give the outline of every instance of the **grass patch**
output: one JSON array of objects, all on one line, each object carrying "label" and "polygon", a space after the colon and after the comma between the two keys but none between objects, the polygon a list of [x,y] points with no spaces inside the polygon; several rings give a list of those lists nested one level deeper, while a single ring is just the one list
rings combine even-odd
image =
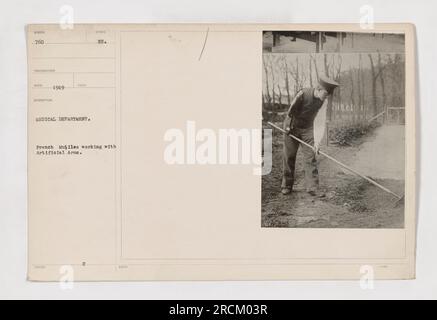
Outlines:
[{"label": "grass patch", "polygon": [[335,197],[333,199],[336,205],[347,207],[347,209],[351,212],[359,213],[372,211],[372,209],[367,206],[367,200],[364,196],[364,192],[370,185],[367,181],[363,180],[357,180],[336,189],[335,193]]}]

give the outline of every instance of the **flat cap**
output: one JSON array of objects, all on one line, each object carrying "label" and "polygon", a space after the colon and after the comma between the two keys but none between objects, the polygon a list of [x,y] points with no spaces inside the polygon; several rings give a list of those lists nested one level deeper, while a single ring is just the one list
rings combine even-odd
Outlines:
[{"label": "flat cap", "polygon": [[334,91],[335,88],[339,86],[339,83],[338,83],[332,79],[324,76],[321,76],[319,79],[319,84],[328,91],[329,95],[330,94]]}]

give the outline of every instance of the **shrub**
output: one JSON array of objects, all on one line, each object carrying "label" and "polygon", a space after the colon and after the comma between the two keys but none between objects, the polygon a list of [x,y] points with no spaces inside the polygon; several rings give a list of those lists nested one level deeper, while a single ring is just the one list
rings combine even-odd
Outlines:
[{"label": "shrub", "polygon": [[331,143],[336,144],[342,146],[348,146],[358,139],[370,133],[377,127],[380,125],[378,122],[370,122],[372,123],[364,122],[355,123],[346,125],[340,127],[336,127],[330,128],[329,133],[329,139]]}]

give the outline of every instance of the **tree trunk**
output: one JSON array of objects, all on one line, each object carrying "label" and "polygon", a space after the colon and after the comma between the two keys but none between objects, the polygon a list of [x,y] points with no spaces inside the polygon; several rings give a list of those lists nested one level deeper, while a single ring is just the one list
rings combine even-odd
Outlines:
[{"label": "tree trunk", "polygon": [[317,77],[316,81],[319,81],[319,73],[317,65],[317,62],[315,58],[311,55],[310,56],[310,57],[313,62],[316,74],[316,78]]},{"label": "tree trunk", "polygon": [[312,88],[313,85],[312,70],[312,63],[310,58],[309,63],[309,83]]},{"label": "tree trunk", "polygon": [[[335,77],[335,82],[336,80],[339,84],[340,82],[341,71],[342,65],[342,59],[340,54],[337,54],[337,65]],[[341,86],[339,86],[336,90],[336,95],[337,99],[336,99],[338,107],[341,107],[342,100],[341,97]],[[332,119],[336,120],[336,110],[337,109],[333,108]],[[339,33],[339,36],[341,36],[341,33]]]},{"label": "tree trunk", "polygon": [[270,62],[271,73],[272,75],[272,104],[274,108],[276,102],[275,85],[275,78],[273,64],[272,59]]},{"label": "tree trunk", "polygon": [[265,61],[263,61],[264,71],[265,71],[266,87],[266,94],[265,92],[266,100],[266,104],[268,104],[271,108],[271,100],[269,84],[269,74],[267,66]]},{"label": "tree trunk", "polygon": [[295,77],[296,75],[295,81],[296,79],[295,84],[295,92],[297,95],[297,92],[301,89],[300,86],[300,79],[299,64],[299,60],[297,55],[296,57],[296,73]]},{"label": "tree trunk", "polygon": [[385,89],[384,70],[383,71],[384,68],[382,62],[381,55],[382,54],[378,53],[378,64],[380,81],[382,94],[382,108],[381,112],[384,111],[385,111],[384,116],[383,114],[384,124],[386,121],[386,115],[387,117],[386,110],[386,106],[387,98]]},{"label": "tree trunk", "polygon": [[[327,114],[326,118],[328,122],[332,120],[332,96],[331,94],[328,98],[327,109]],[[327,60],[327,55],[325,52],[324,57],[324,66],[325,76],[328,77],[329,77],[329,66]]]},{"label": "tree trunk", "polygon": [[354,76],[352,68],[350,71],[350,80],[351,88],[350,97],[351,109],[352,113],[354,112],[355,108],[355,99],[354,94],[355,96],[354,87]]},{"label": "tree trunk", "polygon": [[327,55],[325,52],[324,57],[324,66],[325,76],[328,77],[329,77],[329,66],[327,62]]},{"label": "tree trunk", "polygon": [[372,84],[371,82],[372,88],[372,94],[373,112],[373,116],[377,115],[378,113],[377,99],[376,92],[376,84],[377,76],[374,63],[373,61],[372,54],[368,54],[368,56],[370,61],[372,80]]},{"label": "tree trunk", "polygon": [[286,56],[284,56],[284,62],[285,80],[285,86],[287,97],[287,103],[289,107],[291,104],[291,97],[289,83],[289,76],[288,65],[286,61]]},{"label": "tree trunk", "polygon": [[359,113],[361,110],[363,106],[363,96],[362,92],[363,88],[361,82],[362,76],[361,78],[362,70],[362,58],[360,53],[359,58],[359,63],[357,75],[357,83],[358,93],[357,91],[358,97],[358,104],[356,110],[358,112],[354,112],[354,119],[359,117]]},{"label": "tree trunk", "polygon": [[365,84],[364,73],[362,67],[362,57],[360,53],[360,74],[361,80],[360,78],[361,90],[361,103],[360,112],[361,110],[360,118],[365,119],[367,118],[367,110],[365,98]]},{"label": "tree trunk", "polygon": [[278,104],[280,108],[282,105],[282,93],[279,83],[277,86],[279,94],[278,97]]}]

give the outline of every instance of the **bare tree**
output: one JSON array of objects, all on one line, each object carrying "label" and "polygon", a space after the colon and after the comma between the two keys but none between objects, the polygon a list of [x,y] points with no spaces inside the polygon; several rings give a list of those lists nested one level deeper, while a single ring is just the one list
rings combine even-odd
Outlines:
[{"label": "bare tree", "polygon": [[[270,59],[270,67],[272,83],[271,85],[272,89],[272,105],[274,106],[276,102],[275,85],[275,71],[273,65],[273,60],[274,59]],[[273,58],[273,56],[271,57]]]},{"label": "bare tree", "polygon": [[361,81],[362,83],[362,57],[360,53],[359,55],[359,61],[357,75],[358,101],[357,110],[358,112],[354,112],[353,116],[354,122],[356,117],[358,118],[359,116],[359,111],[360,111],[363,106],[363,87]]},{"label": "bare tree", "polygon": [[284,77],[286,93],[287,95],[287,103],[289,107],[291,104],[291,97],[289,81],[289,71],[287,61],[287,57],[285,56],[283,56],[284,71],[285,77]]},{"label": "bare tree", "polygon": [[[336,64],[334,61],[334,55],[333,57],[333,61],[332,65],[333,67],[335,66],[336,67],[333,72],[333,76],[335,81],[338,82],[340,82],[340,77],[342,69],[342,57],[340,54],[336,54]],[[341,106],[341,86],[339,86],[336,91],[335,93],[336,95],[336,99],[339,106]],[[332,109],[332,118],[335,119],[335,109]]]},{"label": "bare tree", "polygon": [[300,63],[299,58],[300,57],[296,56],[295,63],[294,62],[290,68],[290,74],[294,81],[294,94],[295,94],[303,88],[303,85],[305,81],[305,76],[304,72],[301,72],[300,67]]},{"label": "bare tree", "polygon": [[378,52],[378,67],[380,75],[379,76],[382,94],[382,103],[383,111],[385,111],[384,116],[384,123],[386,119],[386,106],[387,98],[385,89],[384,70],[385,66],[383,66],[382,60],[380,52]]},{"label": "bare tree", "polygon": [[378,109],[376,91],[376,86],[377,74],[375,66],[373,61],[372,54],[368,54],[369,59],[370,61],[371,71],[371,75],[372,97],[373,111],[373,115],[375,115],[378,113]]},{"label": "bare tree", "polygon": [[[378,78],[382,78],[384,67],[382,64],[381,60],[381,56],[379,52],[378,53],[378,71],[373,60],[372,54],[368,54],[369,59],[370,61],[372,80],[372,93],[373,111],[373,115],[377,115],[379,112],[376,89],[376,86]],[[384,80],[381,80],[381,85],[383,93],[383,97],[385,94],[385,87]],[[385,96],[383,99],[383,107],[385,104]]]},{"label": "bare tree", "polygon": [[295,95],[300,89],[300,77],[299,62],[299,58],[300,57],[296,56],[296,62],[293,69],[292,75],[294,79],[295,87],[294,86]]},{"label": "bare tree", "polygon": [[282,93],[279,83],[277,86],[279,94],[278,97],[278,103],[280,107],[282,104]]},{"label": "bare tree", "polygon": [[309,64],[308,62],[309,68],[309,84],[312,88],[313,84],[312,69],[312,60],[311,58],[308,60]]},{"label": "bare tree", "polygon": [[351,109],[352,113],[354,113],[356,104],[355,101],[354,83],[354,73],[352,67],[349,71],[350,75],[350,87],[351,85],[350,93],[350,99]]},{"label": "bare tree", "polygon": [[329,77],[329,66],[326,52],[324,55],[324,66],[325,76],[328,77]]},{"label": "bare tree", "polygon": [[268,67],[266,61],[267,56],[265,54],[263,57],[263,65],[265,73],[266,90],[265,97],[266,102],[270,107],[271,103],[271,99],[272,100],[270,95],[269,80],[269,74]]},{"label": "bare tree", "polygon": [[361,95],[360,99],[361,103],[360,108],[361,113],[359,114],[359,118],[364,118],[364,120],[367,116],[367,111],[365,99],[365,85],[364,72],[362,66],[362,56],[360,53],[359,58],[359,67],[360,73],[359,71],[360,80],[360,84],[361,86],[360,91]]},{"label": "bare tree", "polygon": [[319,72],[318,70],[316,58],[311,54],[310,53],[310,58],[313,62],[316,74],[317,79],[315,80],[318,81],[319,79]]},{"label": "bare tree", "polygon": [[[331,94],[328,98],[327,107],[327,114],[326,119],[328,122],[332,120],[333,111],[332,102],[332,96]],[[330,65],[328,63],[328,58],[326,53],[325,52],[323,56],[324,58],[324,68],[325,76],[328,77],[329,77],[330,73],[329,72]]]}]

